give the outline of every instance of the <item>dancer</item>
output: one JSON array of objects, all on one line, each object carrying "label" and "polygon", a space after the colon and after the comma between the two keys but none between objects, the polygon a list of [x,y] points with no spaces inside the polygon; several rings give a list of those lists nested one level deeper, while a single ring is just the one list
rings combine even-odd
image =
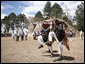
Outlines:
[{"label": "dancer", "polygon": [[50,31],[48,37],[48,43],[47,44],[49,49],[51,53],[51,57],[55,56],[54,55],[53,53],[52,46],[53,43],[56,39],[58,41],[54,32],[52,29],[52,26],[50,24]]},{"label": "dancer", "polygon": [[[68,50],[71,50],[69,49],[68,40],[66,36],[65,32],[63,28],[64,28],[63,25],[66,25],[60,21],[56,19],[55,21],[56,25],[56,31],[55,31],[57,39],[58,39],[58,43],[57,41],[58,45],[58,48],[59,56],[57,60],[59,61],[62,60],[63,56],[62,57],[63,52],[63,48],[62,45],[65,45]],[[55,59],[54,61],[56,61]]]},{"label": "dancer", "polygon": [[39,49],[43,47],[43,42],[42,33],[40,33],[40,34],[37,38],[37,39],[40,44],[38,48]]}]

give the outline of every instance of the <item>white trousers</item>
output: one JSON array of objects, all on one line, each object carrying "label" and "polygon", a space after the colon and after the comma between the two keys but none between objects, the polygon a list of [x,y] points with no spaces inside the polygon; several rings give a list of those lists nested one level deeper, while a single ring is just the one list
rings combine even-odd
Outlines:
[{"label": "white trousers", "polygon": [[82,35],[80,35],[80,40],[82,40]]},{"label": "white trousers", "polygon": [[[54,32],[52,31],[53,32],[49,32],[49,37],[48,35],[49,41],[52,41],[53,36],[56,40],[58,44],[58,48],[59,54],[62,54],[63,53],[62,42],[63,41],[59,42]],[[49,47],[49,48],[51,51],[52,53],[52,47]]]},{"label": "white trousers", "polygon": [[58,41],[54,32],[53,31],[49,32],[48,38],[50,42],[51,40],[52,42],[53,36],[56,40],[57,41]]},{"label": "white trousers", "polygon": [[38,42],[42,45],[43,41],[43,39],[41,35],[37,37]]},{"label": "white trousers", "polygon": [[63,52],[62,41],[60,42],[58,42],[58,50],[59,54],[62,54]]},{"label": "white trousers", "polygon": [[[37,39],[41,46],[42,44],[43,46],[43,39],[41,35],[40,36],[39,35]],[[53,53],[52,46],[48,46],[48,50],[52,51],[50,52]]]},{"label": "white trousers", "polygon": [[74,38],[70,37],[70,41],[74,40],[72,39]]},{"label": "white trousers", "polygon": [[[58,43],[58,48],[59,54],[62,54],[63,52],[62,41],[60,43],[57,39],[56,37],[56,39]],[[37,37],[39,38],[37,39],[40,44],[42,45],[43,43],[43,39],[41,35]],[[53,52],[52,47],[53,46],[48,46],[48,49],[50,49],[51,53]],[[52,38],[53,36],[50,36],[51,39],[49,40],[52,41]],[[54,37],[55,37],[56,36],[54,36]]]}]

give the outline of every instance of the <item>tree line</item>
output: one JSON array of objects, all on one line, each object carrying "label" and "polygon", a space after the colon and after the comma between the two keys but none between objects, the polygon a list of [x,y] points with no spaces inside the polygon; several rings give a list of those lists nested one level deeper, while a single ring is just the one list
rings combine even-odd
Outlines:
[{"label": "tree line", "polygon": [[[64,13],[63,12],[62,8],[61,7],[58,3],[54,3],[52,7],[51,4],[51,3],[49,0],[45,5],[43,12],[43,14],[39,11],[35,14],[35,18],[38,18],[36,19],[41,21],[47,19],[51,17],[52,19],[54,17],[59,18],[65,20],[68,24],[72,26],[78,30],[80,30],[84,31],[84,2],[81,2],[81,4],[77,6],[77,11],[76,9],[75,15],[73,19],[68,17],[69,16]],[[73,21],[74,21],[78,24],[77,25],[73,25]],[[68,11],[67,10],[67,12],[68,12]]]},{"label": "tree line", "polygon": [[27,19],[24,14],[19,14],[17,17],[16,14],[12,12],[13,13],[11,13],[7,16],[6,16],[2,19],[1,20],[1,24],[5,24],[6,25],[7,33],[9,30],[9,28],[13,28],[11,29],[14,30],[14,25],[17,25],[17,27],[20,27],[20,25],[22,22],[25,23],[27,22]]},{"label": "tree line", "polygon": [[[43,15],[39,10],[35,15],[34,20],[39,21],[45,20],[50,18],[51,16],[51,18],[56,17],[64,20],[69,24],[76,28],[76,29],[84,31],[84,4],[82,1],[81,4],[77,6],[77,9],[75,13],[75,17],[74,17],[71,21],[65,13],[64,14],[62,8],[61,7],[58,3],[54,3],[51,7],[51,2],[49,1],[47,1],[47,4],[46,2],[45,6],[43,10]],[[24,14],[19,14],[17,17],[16,14],[12,12],[13,13],[11,13],[7,16],[6,16],[2,19],[1,20],[1,25],[2,23],[6,25],[8,31],[10,26],[13,30],[14,28],[14,26],[12,25],[16,24],[20,24],[21,22],[28,23],[28,20]],[[76,21],[77,23],[77,25],[73,25],[72,22],[72,20]]]},{"label": "tree line", "polygon": [[54,17],[62,18],[63,11],[60,5],[56,3],[55,2],[53,6],[51,6],[51,2],[49,1],[48,1],[45,6],[43,11],[43,15],[39,10],[35,15],[35,17],[36,17],[42,20],[44,19],[48,19],[48,18],[52,17],[56,16]]}]

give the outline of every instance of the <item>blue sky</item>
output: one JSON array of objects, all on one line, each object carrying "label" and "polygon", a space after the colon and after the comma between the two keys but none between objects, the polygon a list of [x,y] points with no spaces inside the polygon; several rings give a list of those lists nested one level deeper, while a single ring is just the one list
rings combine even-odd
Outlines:
[{"label": "blue sky", "polygon": [[[47,1],[1,1],[1,18],[4,18],[4,16],[8,16],[11,12],[13,12],[17,15],[21,14],[19,13],[25,14],[28,19],[29,16],[33,16],[38,12],[36,11],[41,11],[43,15],[43,10],[45,5]],[[68,11],[69,15],[73,17],[75,15],[75,11],[77,8],[77,6],[82,2],[80,1],[49,1],[51,2],[51,6],[55,3],[59,3],[57,4],[61,5],[61,7],[65,13]]]},{"label": "blue sky", "polygon": [[22,12],[23,9],[19,7],[21,6],[23,7],[27,6],[22,3],[19,2],[21,1],[2,1],[1,4],[4,8],[3,11],[3,13],[8,15],[12,12],[13,12],[17,15],[21,13],[19,12]]}]

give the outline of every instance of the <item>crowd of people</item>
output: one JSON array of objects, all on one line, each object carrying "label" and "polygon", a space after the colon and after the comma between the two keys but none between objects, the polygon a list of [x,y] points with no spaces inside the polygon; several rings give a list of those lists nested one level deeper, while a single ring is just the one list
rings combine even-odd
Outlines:
[{"label": "crowd of people", "polygon": [[12,30],[11,35],[13,40],[19,41],[21,38],[21,42],[23,40],[27,40],[28,38],[27,39],[28,35],[28,29],[24,28],[25,29],[20,29]]},{"label": "crowd of people", "polygon": [[[70,38],[70,41],[73,41],[73,37],[77,36],[76,35],[76,33],[71,30],[70,30],[69,34]],[[79,33],[80,39],[81,41],[83,38],[83,33],[81,29],[80,31],[80,35]]]}]

